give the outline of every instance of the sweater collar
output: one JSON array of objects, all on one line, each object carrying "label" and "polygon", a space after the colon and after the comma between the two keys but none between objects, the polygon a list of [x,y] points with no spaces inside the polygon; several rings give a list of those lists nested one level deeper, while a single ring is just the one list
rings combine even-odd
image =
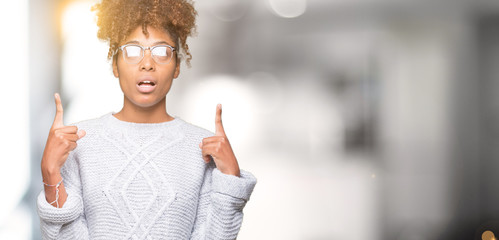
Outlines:
[{"label": "sweater collar", "polygon": [[183,120],[176,116],[172,116],[175,118],[169,121],[157,123],[143,123],[129,122],[120,120],[113,115],[117,112],[110,112],[103,116],[109,125],[107,127],[126,129],[134,131],[134,130],[139,131],[155,131],[162,130],[171,129],[175,128],[183,122]]}]

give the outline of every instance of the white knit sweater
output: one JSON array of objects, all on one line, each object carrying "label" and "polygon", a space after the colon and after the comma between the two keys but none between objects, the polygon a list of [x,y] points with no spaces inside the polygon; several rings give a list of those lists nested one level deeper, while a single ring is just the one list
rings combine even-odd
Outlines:
[{"label": "white knit sweater", "polygon": [[61,171],[68,197],[62,208],[55,208],[47,202],[43,191],[39,194],[37,202],[43,239],[179,239],[236,239],[243,219],[243,209],[251,194],[256,183],[256,179],[251,173],[241,170],[239,177],[221,173],[212,161],[207,165],[203,160],[199,144],[203,138],[213,136],[211,132],[186,122],[178,117],[171,121],[160,123],[134,123],[121,121],[109,113],[99,118],[72,124],[86,131],[86,136],[79,140],[77,148],[70,153]]}]

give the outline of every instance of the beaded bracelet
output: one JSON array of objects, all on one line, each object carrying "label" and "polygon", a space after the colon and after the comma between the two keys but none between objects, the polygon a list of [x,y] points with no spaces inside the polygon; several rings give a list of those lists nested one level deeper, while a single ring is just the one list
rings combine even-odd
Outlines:
[{"label": "beaded bracelet", "polygon": [[56,197],[55,201],[54,201],[48,204],[50,204],[56,203],[57,208],[59,208],[58,200],[59,198],[59,188],[60,184],[64,181],[63,180],[62,178],[58,183],[54,185],[50,185],[44,182],[42,183],[45,185],[51,187],[56,187]]}]

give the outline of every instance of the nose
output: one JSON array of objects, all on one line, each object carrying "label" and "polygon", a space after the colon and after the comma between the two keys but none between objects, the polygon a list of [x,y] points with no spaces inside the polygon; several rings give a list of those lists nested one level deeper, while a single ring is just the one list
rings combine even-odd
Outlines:
[{"label": "nose", "polygon": [[156,70],[155,69],[155,61],[153,60],[152,55],[150,49],[146,49],[145,51],[144,49],[144,57],[140,63],[141,65],[141,70],[150,71]]}]

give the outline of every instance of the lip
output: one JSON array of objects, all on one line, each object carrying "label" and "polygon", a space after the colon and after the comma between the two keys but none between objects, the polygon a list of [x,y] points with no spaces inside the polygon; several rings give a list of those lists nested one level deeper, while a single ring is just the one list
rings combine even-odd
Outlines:
[{"label": "lip", "polygon": [[[157,81],[150,77],[140,77],[136,83],[137,90],[142,93],[148,93],[153,92],[157,85]],[[140,82],[144,82],[142,81],[149,81],[155,84],[153,85],[155,86],[147,85],[139,85]]]}]

